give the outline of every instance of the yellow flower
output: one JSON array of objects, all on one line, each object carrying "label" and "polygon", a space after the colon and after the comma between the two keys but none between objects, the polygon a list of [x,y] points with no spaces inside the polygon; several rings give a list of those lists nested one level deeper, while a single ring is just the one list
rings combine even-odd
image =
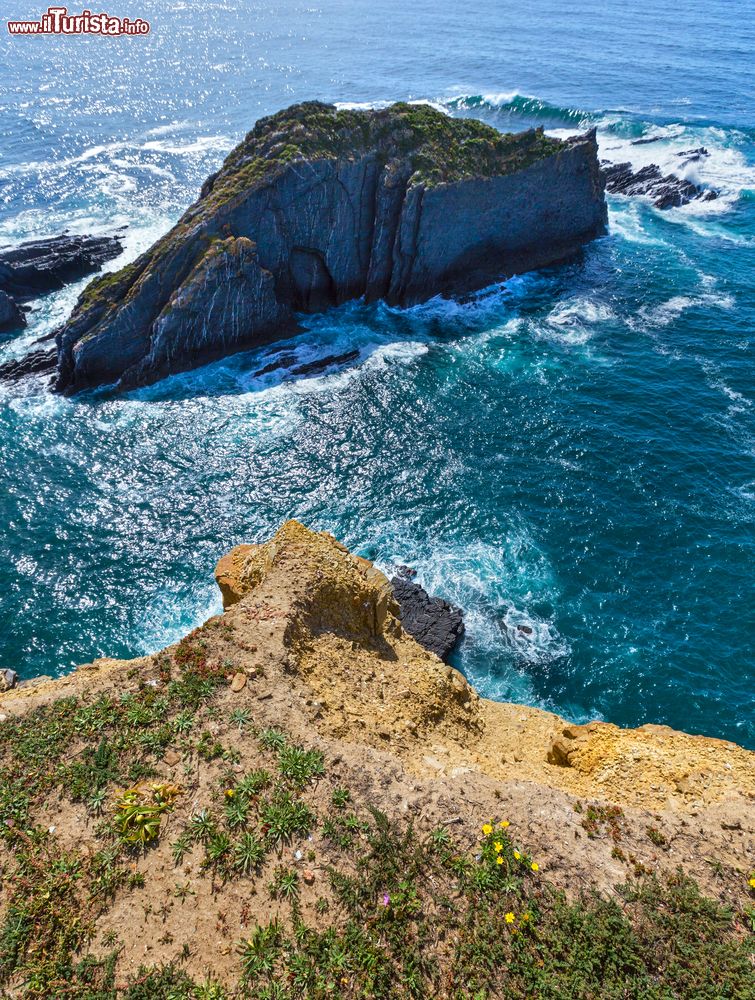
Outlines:
[{"label": "yellow flower", "polygon": [[501,853],[503,849],[503,845],[502,843],[497,841],[498,842],[494,842],[493,846],[497,853]]},{"label": "yellow flower", "polygon": [[515,916],[513,912],[509,912],[505,914],[505,920],[507,924],[512,924],[515,920]]},{"label": "yellow flower", "polygon": [[513,853],[515,859],[517,860],[521,860],[521,855],[519,851],[515,850]]},{"label": "yellow flower", "polygon": [[233,788],[229,788],[225,790],[225,796],[229,798],[233,798],[235,794],[235,790]]},{"label": "yellow flower", "polygon": [[749,879],[748,884],[751,888],[755,889],[755,877],[753,877]]},{"label": "yellow flower", "polygon": [[523,913],[522,920],[525,921],[529,921],[530,917],[530,915],[529,913],[525,913],[524,915]]},{"label": "yellow flower", "polygon": [[496,858],[496,863],[501,866],[504,862],[504,858],[503,860],[502,856],[498,855]]},{"label": "yellow flower", "polygon": [[501,829],[505,829],[509,827],[510,823],[508,820],[504,820],[499,823],[499,825]]},{"label": "yellow flower", "polygon": [[537,862],[532,862],[530,867],[533,872],[537,872],[539,870],[539,866]]},{"label": "yellow flower", "polygon": [[492,825],[489,823],[485,823],[482,827],[482,832],[485,836],[489,836],[492,833],[493,829]]}]

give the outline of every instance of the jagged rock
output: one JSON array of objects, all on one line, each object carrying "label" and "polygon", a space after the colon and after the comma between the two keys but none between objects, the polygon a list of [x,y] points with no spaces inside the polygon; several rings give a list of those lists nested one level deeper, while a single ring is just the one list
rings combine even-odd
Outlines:
[{"label": "jagged rock", "polygon": [[18,359],[6,362],[0,366],[0,381],[13,382],[31,375],[55,372],[57,363],[57,352],[53,350],[38,349]]},{"label": "jagged rock", "polygon": [[685,159],[685,164],[698,161],[704,157],[711,155],[706,147],[701,146],[694,149],[681,151],[677,153],[677,157]]},{"label": "jagged rock", "polygon": [[0,332],[19,328],[23,328],[26,324],[26,319],[24,313],[20,308],[12,297],[0,289]]},{"label": "jagged rock", "polygon": [[681,206],[698,199],[707,201],[717,199],[718,193],[673,174],[663,175],[659,167],[653,163],[635,171],[630,162],[613,164],[602,160],[602,167],[605,178],[605,187],[608,192],[634,196],[649,196],[655,206],[661,209]]},{"label": "jagged rock", "polygon": [[271,373],[280,369],[294,365],[296,361],[296,354],[286,354],[277,359],[258,370],[254,372],[254,377],[259,377]]},{"label": "jagged rock", "polygon": [[243,544],[235,547],[223,556],[218,562],[215,569],[215,580],[221,592],[224,610],[231,607],[241,599],[254,585],[256,577],[248,572],[247,565],[249,558],[257,550],[257,546],[249,544]]},{"label": "jagged rock", "polygon": [[53,238],[31,241],[14,248],[0,250],[0,289],[18,300],[26,300],[60,288],[99,269],[104,263],[122,252],[122,243],[119,237],[62,234]]},{"label": "jagged rock", "polygon": [[589,240],[605,232],[607,216],[594,132],[562,142],[538,130],[508,136],[472,119],[453,119],[429,107],[398,104],[380,111],[337,110],[332,106],[310,101],[261,120],[203,187],[201,196],[164,238],[128,267],[90,283],[58,337],[58,390],[68,393],[96,385],[116,383],[119,389],[145,384],[217,357],[291,334],[297,312],[315,312],[357,297],[408,306],[439,294],[457,294],[482,287],[501,277],[562,260]]},{"label": "jagged rock", "polygon": [[399,573],[391,579],[394,595],[400,609],[400,618],[403,628],[424,647],[445,660],[463,635],[464,629],[462,610],[440,598],[431,596],[420,586],[409,579],[407,573]]},{"label": "jagged rock", "polygon": [[296,365],[297,358],[295,354],[285,354],[262,368],[254,372],[254,377],[259,377],[284,368],[289,368],[292,375],[297,376],[302,376],[320,373],[333,365],[349,363],[358,359],[360,355],[360,350],[354,350],[337,355],[329,355],[301,365]]},{"label": "jagged rock", "polygon": [[360,350],[354,350],[338,355],[330,355],[305,364],[300,365],[291,369],[292,374],[298,376],[317,374],[336,364],[346,364],[358,359],[360,355]]},{"label": "jagged rock", "polygon": [[16,671],[9,668],[0,669],[0,692],[7,691],[15,687],[18,682],[18,675]]},{"label": "jagged rock", "polygon": [[[464,629],[461,610],[441,599],[430,597],[424,589],[413,583],[409,577],[412,571],[404,567],[390,582],[370,561],[361,557],[349,555],[369,589],[370,597],[364,603],[373,632],[379,633],[389,613],[398,619],[406,632],[426,649],[445,659],[463,634]],[[263,547],[252,545],[239,545],[220,559],[215,570],[215,577],[222,594],[224,608],[230,608],[253,590],[268,567],[262,560]],[[348,555],[348,551],[330,535],[323,533],[341,552]],[[268,558],[276,559],[275,549]]]}]

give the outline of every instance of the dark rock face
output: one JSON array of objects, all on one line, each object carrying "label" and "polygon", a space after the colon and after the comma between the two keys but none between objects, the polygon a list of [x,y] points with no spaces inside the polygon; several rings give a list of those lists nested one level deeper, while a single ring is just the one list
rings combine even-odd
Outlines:
[{"label": "dark rock face", "polygon": [[709,156],[710,154],[707,148],[701,146],[690,150],[681,151],[676,155],[685,162],[683,162],[682,167],[693,162],[698,162],[705,157]]},{"label": "dark rock face", "polygon": [[[0,332],[26,327],[25,312],[18,306],[18,301],[26,301],[62,287],[97,270],[107,261],[122,253],[122,242],[116,237],[73,236],[65,234],[53,238],[28,242],[12,249],[0,250]],[[35,351],[32,358],[0,366],[0,378],[17,378],[38,370],[34,366],[40,362]],[[24,361],[29,371],[23,370]]]},{"label": "dark rock face", "polygon": [[31,352],[19,359],[6,362],[0,366],[0,381],[13,382],[18,381],[28,376],[55,372],[57,367],[57,352],[53,349],[40,349]]},{"label": "dark rock face", "polygon": [[[673,174],[663,175],[658,165],[652,164],[635,171],[630,163],[613,164],[603,160],[603,170],[605,178],[605,187],[608,192],[634,196],[649,196],[656,207],[663,209],[682,206],[694,200],[713,200],[719,196],[716,191],[702,187]],[[693,150],[678,155],[687,155],[695,160],[708,153],[702,147],[698,150]]]},{"label": "dark rock face", "polygon": [[53,238],[28,242],[16,248],[0,251],[0,289],[18,300],[23,301],[60,288],[99,269],[104,263],[122,253],[122,244],[120,238],[70,235],[65,234]]},{"label": "dark rock face", "polygon": [[430,597],[424,589],[413,582],[405,570],[392,578],[391,583],[395,598],[400,608],[400,616],[403,628],[424,647],[445,661],[464,633],[463,615],[461,610],[438,597]]},{"label": "dark rock face", "polygon": [[358,359],[360,355],[359,350],[354,350],[338,355],[329,355],[311,362],[297,366],[291,369],[292,374],[298,376],[303,376],[321,373],[333,365],[338,365],[347,364]]},{"label": "dark rock face", "polygon": [[171,231],[132,265],[90,283],[58,338],[58,391],[69,392],[115,382],[120,389],[151,382],[216,357],[289,335],[296,326],[296,312],[315,312],[360,296],[406,306],[437,295],[472,291],[504,276],[559,261],[605,230],[607,216],[594,132],[563,143],[536,130],[508,136],[471,119],[452,119],[430,108],[400,104],[381,111],[342,111],[312,101],[262,120],[202,188],[202,195]]},{"label": "dark rock face", "polygon": [[26,324],[26,319],[24,314],[13,298],[0,289],[0,332],[10,330],[23,328]]}]

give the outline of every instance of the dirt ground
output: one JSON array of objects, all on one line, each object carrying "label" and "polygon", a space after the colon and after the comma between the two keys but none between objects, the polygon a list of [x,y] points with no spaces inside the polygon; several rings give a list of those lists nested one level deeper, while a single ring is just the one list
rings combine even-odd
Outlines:
[{"label": "dirt ground", "polygon": [[[284,730],[296,744],[323,752],[326,773],[308,786],[302,796],[319,813],[327,812],[335,788],[348,787],[356,815],[371,807],[411,821],[422,834],[444,825],[460,843],[473,848],[483,821],[510,821],[509,834],[539,865],[542,876],[573,895],[584,888],[608,892],[634,872],[683,869],[711,896],[741,907],[744,882],[755,861],[755,755],[727,742],[691,736],[654,725],[626,731],[610,725],[571,726],[559,717],[534,709],[482,700],[460,674],[417,645],[400,628],[385,577],[363,560],[352,556],[332,538],[288,521],[269,544],[235,550],[217,568],[227,610],[197,631],[209,659],[227,666],[230,684],[221,687],[200,723],[235,756],[232,771],[240,775],[265,764],[265,753],[250,733],[270,727]],[[315,919],[315,902],[330,895],[325,869],[338,851],[317,832],[268,859],[256,880],[218,880],[201,865],[198,844],[176,866],[170,846],[194,813],[217,799],[228,764],[178,750],[168,750],[158,768],[163,778],[182,786],[175,810],[167,816],[158,844],[133,860],[145,880],[141,890],[119,896],[99,921],[91,952],[102,955],[115,935],[123,945],[119,974],[131,974],[143,963],[170,962],[181,953],[185,971],[201,979],[210,965],[220,977],[237,975],[235,944],[239,931],[269,919],[280,906],[264,889],[279,864],[296,865],[302,874],[302,913]],[[62,679],[0,695],[0,721],[71,694],[89,700],[104,691],[122,695],[145,681],[160,689],[159,655],[132,661],[97,660]],[[46,801],[40,821],[51,825],[63,845],[94,851],[97,821],[84,806],[57,794]],[[233,724],[230,713],[241,708],[248,714],[245,725]]]}]

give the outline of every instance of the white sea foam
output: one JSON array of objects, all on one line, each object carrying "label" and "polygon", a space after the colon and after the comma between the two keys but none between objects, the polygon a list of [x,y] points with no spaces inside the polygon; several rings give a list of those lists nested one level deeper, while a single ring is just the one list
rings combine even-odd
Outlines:
[{"label": "white sea foam", "polygon": [[524,610],[511,606],[504,615],[507,642],[518,657],[529,664],[545,665],[552,660],[569,655],[570,646],[559,633],[552,622],[540,619],[529,614]]},{"label": "white sea foam", "polygon": [[554,600],[558,594],[550,565],[535,543],[526,525],[513,525],[497,544],[479,540],[466,540],[463,544],[454,538],[438,537],[417,539],[415,527],[405,521],[392,521],[376,525],[377,564],[390,576],[398,564],[407,564],[416,571],[416,581],[430,593],[441,596],[464,609],[466,640],[480,653],[493,652],[499,658],[502,639],[506,641],[514,659],[532,664],[544,664],[569,653],[570,648],[553,623],[540,617],[530,609],[534,601]]},{"label": "white sea foam", "polygon": [[[743,191],[755,188],[755,166],[748,164],[743,148],[747,141],[746,136],[734,129],[726,130],[711,126],[706,127],[675,123],[664,126],[652,126],[641,138],[654,138],[658,141],[636,145],[632,138],[622,137],[607,129],[608,122],[602,121],[598,129],[599,154],[613,162],[630,162],[635,170],[653,164],[658,165],[664,175],[670,173],[719,192],[719,198],[711,201],[696,200],[679,209],[667,212],[668,216],[680,215],[684,218],[715,216],[727,211]],[[700,147],[707,149],[709,155],[703,155],[698,159],[679,155]]]},{"label": "white sea foam", "polygon": [[214,135],[208,136],[199,136],[185,143],[160,139],[149,140],[136,147],[146,151],[155,151],[182,156],[191,154],[217,151],[222,152],[228,151],[234,144],[230,137]]},{"label": "white sea foam", "polygon": [[172,134],[177,131],[181,131],[191,127],[191,122],[187,120],[183,120],[181,121],[175,121],[169,124],[157,126],[147,131],[146,135],[161,135]]},{"label": "white sea foam", "polygon": [[[679,295],[673,296],[661,303],[640,307],[637,316],[640,321],[639,325],[658,327],[668,326],[678,319],[682,314],[692,308],[702,306],[721,309],[729,311],[735,307],[735,300],[731,294],[723,293],[707,292],[695,295]],[[630,317],[628,321],[630,326],[638,325]]]},{"label": "white sea foam", "polygon": [[398,101],[404,101],[410,105],[419,106],[428,106],[448,115],[448,108],[441,102],[424,98],[407,100],[402,97],[398,96],[393,100],[382,100],[358,102],[335,102],[335,107],[339,110],[382,110],[390,106]]},{"label": "white sea foam", "polygon": [[483,101],[492,107],[499,108],[510,104],[515,98],[520,97],[529,98],[531,95],[522,94],[517,89],[511,91],[491,92],[483,93],[481,96]]},{"label": "white sea foam", "polygon": [[584,297],[574,297],[563,300],[555,305],[549,314],[547,319],[548,323],[561,327],[578,325],[582,323],[597,323],[613,318],[614,314],[609,305]]}]

